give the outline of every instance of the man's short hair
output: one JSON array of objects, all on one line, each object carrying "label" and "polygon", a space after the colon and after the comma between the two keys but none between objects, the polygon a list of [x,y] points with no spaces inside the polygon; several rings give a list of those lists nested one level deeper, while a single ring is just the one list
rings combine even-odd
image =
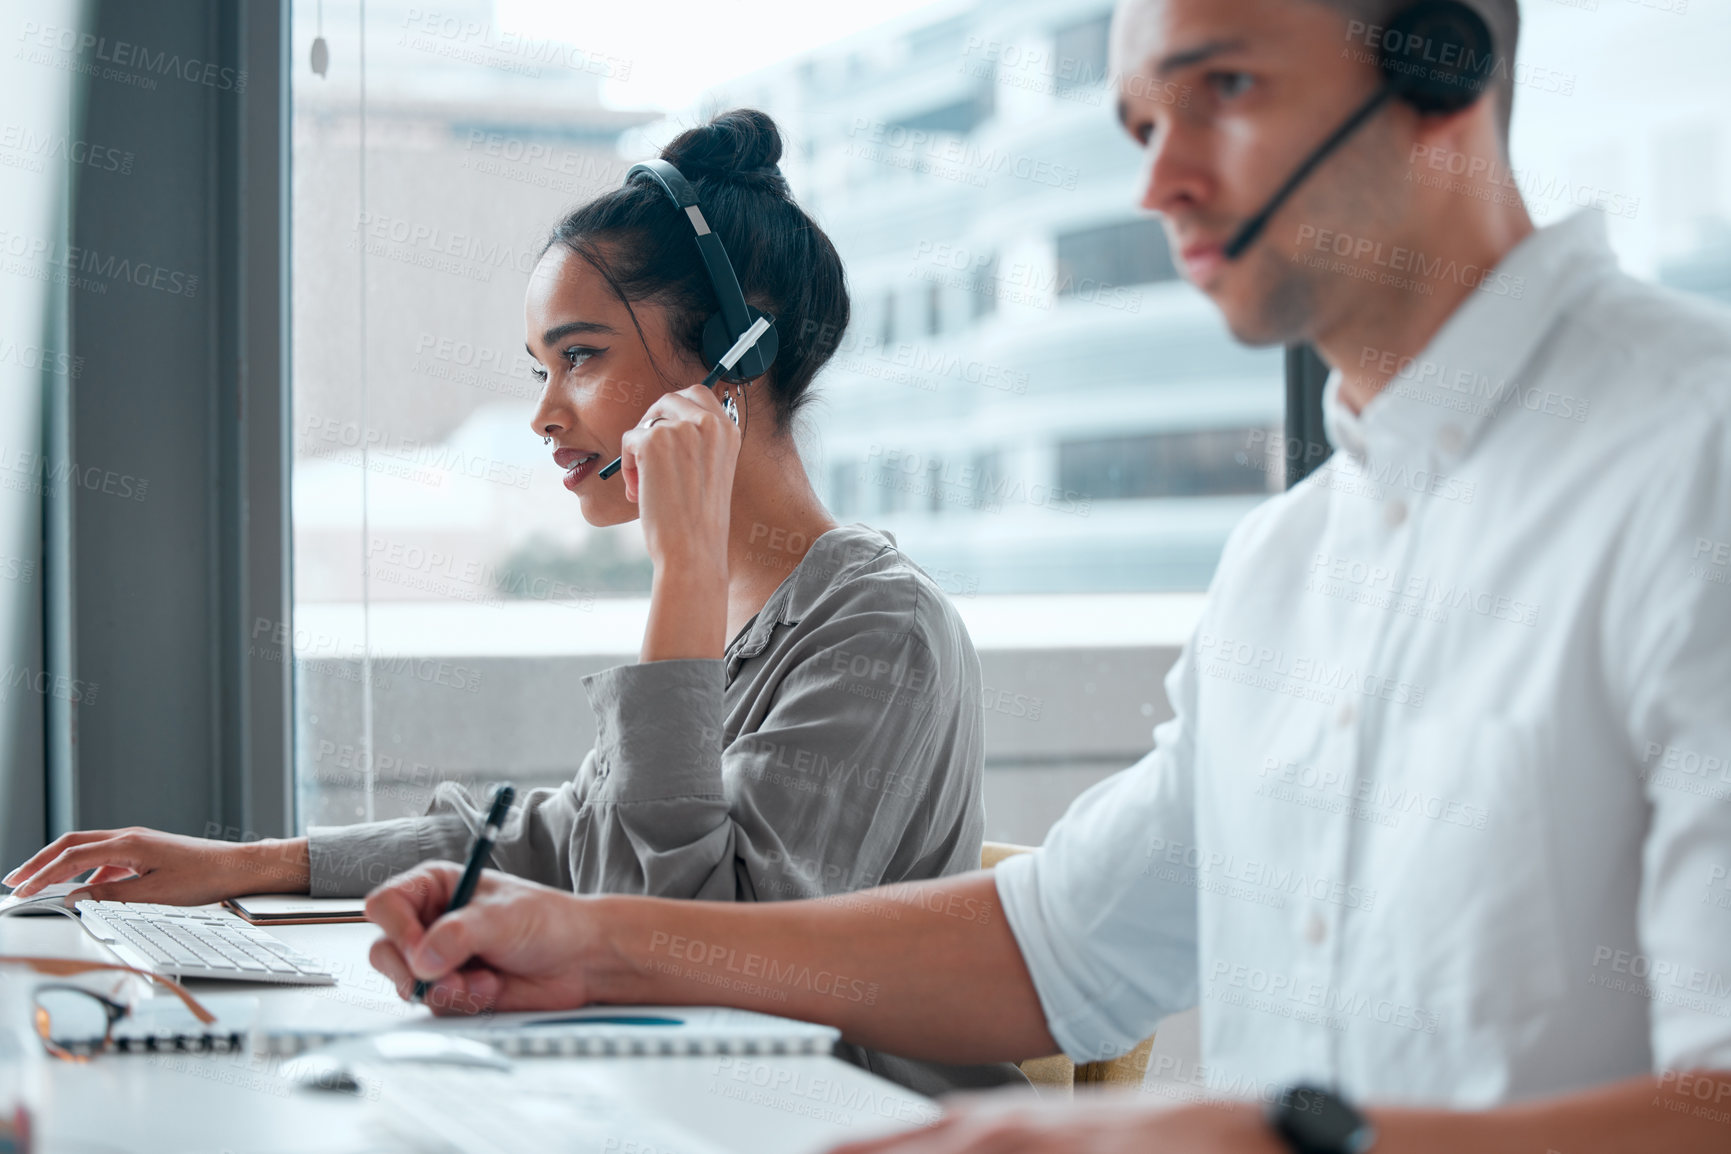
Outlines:
[{"label": "man's short hair", "polygon": [[[1489,90],[1496,98],[1503,144],[1508,145],[1513,100],[1514,62],[1520,24],[1517,0],[1460,0],[1478,13],[1485,21],[1492,35],[1495,63]],[[1314,0],[1346,13],[1347,18],[1385,27],[1393,16],[1410,4],[1413,0]]]}]

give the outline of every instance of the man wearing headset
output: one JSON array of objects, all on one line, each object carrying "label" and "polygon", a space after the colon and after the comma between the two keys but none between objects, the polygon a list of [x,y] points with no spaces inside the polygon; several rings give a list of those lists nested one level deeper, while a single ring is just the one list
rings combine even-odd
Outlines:
[{"label": "man wearing headset", "polygon": [[[405,988],[418,975],[457,1007],[713,1001],[825,1021],[871,1047],[960,1064],[1064,1052],[1085,1061],[1127,1051],[1166,1014],[1200,1004],[1205,1085],[1237,1100],[1158,1111],[1145,1102],[1003,1113],[962,1109],[934,1128],[882,1143],[894,1151],[1597,1152],[1731,1150],[1731,551],[1731,329],[1726,316],[1622,276],[1592,210],[1540,231],[1504,182],[1517,15],[1514,0],[1409,8],[1380,0],[1122,0],[1112,35],[1122,123],[1149,155],[1143,207],[1160,214],[1185,271],[1246,343],[1312,341],[1334,368],[1324,402],[1334,457],[1311,478],[1249,516],[1225,550],[1203,619],[1166,684],[1175,713],[1145,760],[1080,797],[1040,851],[983,873],[824,902],[708,906],[619,897],[579,899],[492,877],[466,911],[441,919],[456,870],[428,865],[372,894],[368,911],[385,931],[373,961]],[[750,994],[705,980],[711,971],[752,977]]]}]

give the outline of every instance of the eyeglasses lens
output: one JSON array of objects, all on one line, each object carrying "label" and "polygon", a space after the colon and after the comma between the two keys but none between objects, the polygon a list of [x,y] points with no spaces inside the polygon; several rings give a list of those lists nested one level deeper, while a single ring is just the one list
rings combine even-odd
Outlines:
[{"label": "eyeglasses lens", "polygon": [[51,1043],[74,1053],[88,1053],[102,1048],[108,1036],[111,1022],[109,1011],[104,1002],[94,994],[63,987],[57,987],[38,991],[35,996],[35,1013],[38,1033]]}]

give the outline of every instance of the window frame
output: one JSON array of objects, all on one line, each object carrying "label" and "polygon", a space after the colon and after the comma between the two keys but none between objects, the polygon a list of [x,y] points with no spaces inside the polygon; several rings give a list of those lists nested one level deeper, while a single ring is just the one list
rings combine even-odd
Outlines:
[{"label": "window frame", "polygon": [[1322,399],[1330,369],[1310,344],[1298,344],[1287,347],[1284,365],[1285,389],[1285,487],[1290,489],[1323,464],[1333,452],[1327,439],[1323,418]]},{"label": "window frame", "polygon": [[58,488],[70,533],[46,546],[55,587],[45,599],[44,632],[59,675],[101,688],[90,703],[47,713],[47,832],[130,824],[239,839],[294,833],[292,643],[264,656],[276,637],[292,637],[289,484],[289,0],[175,0],[146,6],[105,0],[91,12],[96,37],[179,50],[215,66],[203,78],[170,77],[144,97],[133,87],[88,78],[82,88],[82,133],[123,141],[150,173],[123,180],[80,172],[71,197],[72,244],[167,263],[199,275],[200,287],[169,302],[148,289],[70,295],[69,338],[84,372],[64,400],[65,430],[56,449],[70,461],[157,480],[143,500],[125,504],[82,485]]}]

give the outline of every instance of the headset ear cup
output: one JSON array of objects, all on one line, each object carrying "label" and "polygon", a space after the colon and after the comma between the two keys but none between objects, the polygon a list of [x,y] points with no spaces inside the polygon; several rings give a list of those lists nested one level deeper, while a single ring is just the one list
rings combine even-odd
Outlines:
[{"label": "headset ear cup", "polygon": [[[777,328],[773,323],[752,348],[746,352],[732,370],[724,374],[721,379],[736,382],[749,381],[767,373],[775,361],[779,345]],[[721,313],[712,314],[706,323],[703,334],[703,360],[713,367],[732,346],[741,334],[730,329]],[[767,315],[761,310],[747,304],[750,322]]]},{"label": "headset ear cup", "polygon": [[1379,66],[1389,87],[1404,101],[1425,114],[1448,114],[1470,107],[1484,91],[1496,66],[1495,48],[1489,28],[1480,14],[1459,0],[1421,0],[1393,16],[1378,42]]}]

